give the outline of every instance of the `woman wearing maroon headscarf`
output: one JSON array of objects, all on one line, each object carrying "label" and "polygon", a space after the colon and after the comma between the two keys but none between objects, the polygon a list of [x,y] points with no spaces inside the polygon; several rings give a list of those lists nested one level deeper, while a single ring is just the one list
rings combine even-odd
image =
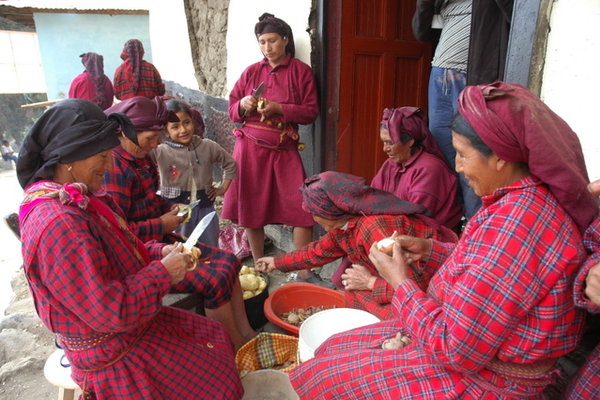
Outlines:
[{"label": "woman wearing maroon headscarf", "polygon": [[88,52],[80,55],[85,71],[73,79],[70,86],[68,97],[82,99],[90,101],[100,106],[104,110],[112,105],[114,94],[113,86],[110,80],[104,73],[103,56],[92,52]]},{"label": "woman wearing maroon headscarf", "polygon": [[380,128],[380,138],[383,143],[383,150],[389,156],[372,181],[370,186],[391,192],[403,200],[419,204],[425,206],[434,220],[451,229],[456,229],[462,216],[462,209],[458,201],[458,191],[457,178],[444,161],[443,156],[427,127],[421,109],[414,107],[402,107],[384,110]]},{"label": "woman wearing maroon headscarf", "polygon": [[[298,150],[302,145],[299,141],[298,124],[313,124],[318,114],[318,103],[315,79],[309,66],[294,57],[295,49],[291,27],[284,21],[265,12],[255,26],[255,34],[264,57],[262,61],[251,65],[244,71],[232,90],[229,100],[229,114],[231,121],[243,124],[233,132],[237,137],[233,153],[238,166],[238,178],[233,180],[231,186],[224,199],[222,216],[245,228],[255,261],[264,255],[264,226],[268,224],[284,224],[294,227],[293,236],[296,248],[311,242],[313,221],[310,215],[302,211],[299,189],[306,175]],[[321,283],[307,271],[301,271],[300,278],[317,283]],[[264,90],[259,101],[254,96],[254,90],[264,83]]]},{"label": "woman wearing maroon headscarf", "polygon": [[[401,200],[391,193],[370,187],[364,184],[364,178],[338,172],[328,171],[306,179],[302,189],[304,210],[312,215],[315,222],[319,223],[328,233],[318,240],[293,252],[272,257],[265,257],[257,260],[257,270],[270,273],[274,268],[286,272],[317,267],[346,256],[353,265],[344,278],[346,305],[353,308],[363,309],[383,319],[390,319],[394,317],[394,311],[391,305],[394,289],[382,279],[368,258],[368,252],[372,243],[390,236],[395,232],[426,238],[455,242],[456,234],[423,215],[425,207]],[[424,290],[435,269],[422,269],[415,267],[414,278]]]},{"label": "woman wearing maroon headscarf", "polygon": [[[393,303],[398,319],[376,324],[331,337],[317,349],[315,357],[290,372],[291,382],[302,398],[400,398],[423,399],[446,398],[480,399],[539,398],[544,388],[554,379],[558,358],[576,348],[586,318],[573,302],[573,280],[586,256],[581,235],[599,212],[595,199],[586,189],[588,180],[581,147],[577,137],[567,124],[526,88],[519,85],[497,82],[489,85],[469,86],[459,96],[459,113],[453,123],[453,145],[457,152],[456,169],[465,175],[470,185],[482,199],[482,207],[469,221],[457,245],[407,237],[398,238],[391,257],[371,247],[370,258],[379,272],[395,290]],[[417,259],[429,268],[439,268],[424,292],[411,277],[412,269],[406,264]],[[377,349],[388,339],[399,334],[410,337],[394,350]]]},{"label": "woman wearing maroon headscarf", "polygon": [[[174,112],[169,110],[160,97],[152,99],[138,96],[119,103],[105,111],[126,114],[136,130],[132,132],[122,132],[119,138],[121,144],[112,151],[113,159],[113,169],[104,175],[103,187],[125,214],[131,229],[142,241],[170,242],[174,240],[171,232],[183,221],[183,217],[177,215],[180,205],[171,203],[157,194],[159,186],[159,175],[157,167],[150,154],[158,145],[160,136],[168,122],[180,122]],[[240,263],[233,254],[198,242],[197,246],[202,252],[202,256],[210,259],[210,264],[202,264],[195,270],[187,274],[185,280],[172,288],[174,292],[184,293],[197,292],[204,296],[204,307],[206,315],[222,323],[237,348],[257,334],[249,324],[245,311],[238,275]]]},{"label": "woman wearing maroon headscarf", "polygon": [[144,96],[150,98],[164,95],[165,91],[165,87],[161,77],[155,66],[143,59],[144,54],[144,50],[142,42],[136,39],[130,39],[125,44],[120,56],[123,62],[115,71],[113,83],[116,98],[122,100],[128,99],[137,96]]}]

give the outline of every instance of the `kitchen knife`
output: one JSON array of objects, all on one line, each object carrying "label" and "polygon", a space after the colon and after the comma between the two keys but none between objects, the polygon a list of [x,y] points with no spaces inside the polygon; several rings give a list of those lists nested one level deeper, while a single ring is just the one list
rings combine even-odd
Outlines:
[{"label": "kitchen knife", "polygon": [[193,202],[181,208],[181,209],[177,214],[177,216],[184,216],[189,213],[190,213],[192,209],[196,206],[197,206],[200,201],[201,200],[197,200]]},{"label": "kitchen knife", "polygon": [[191,250],[196,244],[198,240],[215,217],[216,213],[217,212],[213,211],[208,214],[204,216],[196,226],[191,234],[183,245],[183,246],[187,251],[191,252]]},{"label": "kitchen knife", "polygon": [[[265,83],[263,82],[261,82],[257,88],[253,89],[252,90],[253,93],[252,96],[253,97],[258,101],[261,97],[264,90]],[[247,110],[244,112],[244,116],[247,116],[251,114],[247,111]]]}]

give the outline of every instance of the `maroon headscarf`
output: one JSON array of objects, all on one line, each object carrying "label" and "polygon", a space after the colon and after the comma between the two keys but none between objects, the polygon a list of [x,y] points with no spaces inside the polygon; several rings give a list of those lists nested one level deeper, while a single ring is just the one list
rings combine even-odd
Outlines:
[{"label": "maroon headscarf", "polygon": [[143,58],[145,52],[141,41],[137,39],[129,39],[124,45],[124,47],[120,55],[120,58],[125,61],[125,74],[131,85],[132,92],[136,93],[139,86],[139,83],[142,78],[142,73],[141,69]]},{"label": "maroon headscarf", "polygon": [[126,136],[137,145],[137,133],[141,131],[152,130],[163,130],[168,122],[178,122],[179,120],[175,113],[169,110],[158,95],[152,99],[142,96],[137,96],[125,100],[112,106],[104,111],[107,115],[114,112],[125,114],[129,119],[137,132],[128,133],[126,131]]},{"label": "maroon headscarf", "polygon": [[328,171],[306,178],[301,190],[303,197],[303,209],[310,214],[331,220],[349,219],[354,216],[377,215],[394,215],[423,214],[427,212],[426,208],[420,205],[402,200],[389,192],[367,186],[364,179],[360,177],[344,173],[332,171]]},{"label": "maroon headscarf", "polygon": [[278,33],[284,38],[288,38],[288,43],[285,49],[286,54],[290,54],[293,58],[295,55],[295,47],[293,35],[291,28],[286,22],[281,19],[277,18],[272,14],[264,12],[259,18],[259,22],[256,23],[254,31],[257,38],[261,35],[267,33]]},{"label": "maroon headscarf", "polygon": [[[200,137],[203,137],[205,129],[205,124],[203,119],[201,113],[190,104],[179,98],[171,96],[161,96],[161,98],[169,110],[173,111],[175,113],[182,111],[188,113],[195,123],[195,129],[194,134]],[[169,104],[171,101],[175,101],[173,103]]]},{"label": "maroon headscarf", "polygon": [[[104,78],[105,78],[103,66],[103,56],[92,52],[80,54],[81,59],[86,71],[95,85],[96,104],[103,106],[112,103],[112,99],[106,99],[107,95],[104,89]],[[110,100],[110,103],[107,102]]]},{"label": "maroon headscarf", "polygon": [[446,160],[443,155],[427,126],[421,109],[416,107],[401,107],[392,109],[384,109],[381,123],[389,132],[393,143],[400,143],[400,137],[402,133],[406,133],[414,139],[416,144],[423,146],[424,150],[438,157],[442,160]]},{"label": "maroon headscarf", "polygon": [[483,141],[499,158],[512,162],[522,162],[527,164],[531,173],[546,183],[558,201],[576,223],[583,233],[598,213],[598,207],[595,197],[586,189],[589,181],[580,142],[577,136],[566,123],[536,96],[524,86],[500,82],[490,84],[466,87],[461,93],[458,100],[459,106],[458,110],[462,117],[468,122]]}]

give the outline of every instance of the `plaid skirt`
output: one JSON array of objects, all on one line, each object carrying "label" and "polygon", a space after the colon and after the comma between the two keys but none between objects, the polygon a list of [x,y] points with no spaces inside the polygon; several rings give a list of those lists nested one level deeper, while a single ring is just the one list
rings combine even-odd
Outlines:
[{"label": "plaid skirt", "polygon": [[416,341],[400,350],[381,350],[382,342],[402,331],[402,324],[399,320],[386,321],[334,335],[319,347],[315,353],[315,357],[301,364],[290,372],[291,384],[302,399],[343,399],[347,400],[380,399],[502,399],[514,398],[531,399],[537,398],[542,388],[516,384],[485,369],[470,374],[446,367],[429,355]]}]

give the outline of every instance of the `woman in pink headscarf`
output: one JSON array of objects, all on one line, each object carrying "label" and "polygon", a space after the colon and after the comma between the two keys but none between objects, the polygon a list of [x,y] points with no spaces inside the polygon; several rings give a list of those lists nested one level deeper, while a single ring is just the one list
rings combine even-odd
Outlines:
[{"label": "woman in pink headscarf", "polygon": [[[177,115],[169,109],[158,96],[153,99],[137,96],[121,102],[109,108],[106,112],[115,112],[124,114],[131,122],[135,130],[121,133],[119,137],[120,145],[112,150],[113,164],[112,169],[104,174],[103,188],[123,212],[133,233],[144,242],[148,241],[171,242],[176,239],[171,233],[185,218],[177,214],[182,204],[173,204],[158,194],[159,184],[159,174],[155,161],[150,154],[158,145],[162,133],[167,122],[179,122]],[[198,242],[197,247],[202,251],[202,257],[210,258],[210,263],[201,265],[192,272],[186,275],[186,279],[172,288],[174,292],[184,293],[197,292],[204,297],[204,310],[207,316],[219,321],[223,324],[237,349],[256,334],[249,323],[245,311],[238,276],[240,264],[233,254]]]},{"label": "woman in pink headscarf", "polygon": [[87,100],[99,105],[103,111],[112,105],[114,94],[113,86],[110,80],[104,73],[103,56],[92,52],[88,52],[80,55],[85,71],[73,79],[70,86],[68,97]]},{"label": "woman in pink headscarf", "polygon": [[[469,220],[457,245],[409,237],[398,238],[391,257],[371,247],[369,257],[383,278],[395,289],[393,303],[398,318],[335,335],[318,348],[314,357],[290,372],[291,383],[302,398],[321,399],[405,398],[418,399],[538,399],[545,387],[554,380],[558,358],[574,350],[581,336],[586,315],[573,303],[573,280],[586,256],[581,235],[598,214],[596,200],[586,189],[588,178],[579,139],[567,124],[526,88],[519,85],[497,82],[489,85],[467,86],[459,97],[459,112],[452,125],[452,141],[457,154],[455,168],[467,178],[469,185],[482,200],[482,208]],[[417,259],[427,267],[438,268],[425,292],[409,277],[413,270],[409,265]],[[394,349],[381,348],[387,340],[396,338],[401,337]]]},{"label": "woman in pink headscarf", "polygon": [[458,201],[458,193],[457,178],[444,161],[442,154],[432,137],[427,126],[420,108],[412,107],[401,107],[384,110],[380,128],[380,137],[383,144],[383,150],[389,156],[372,181],[370,186],[394,193],[400,199],[425,206],[434,220],[451,229],[456,229],[462,216],[462,209]]},{"label": "woman in pink headscarf", "polygon": [[[384,109],[383,116],[380,127],[380,135],[384,152],[389,156],[371,182],[372,187],[390,192],[402,200],[422,205],[426,208],[425,213],[441,225],[458,232],[460,220],[463,214],[461,206],[458,201],[458,188],[456,176],[443,160],[443,156],[427,127],[420,108],[412,107],[400,107],[393,109]],[[346,290],[341,281],[350,279],[355,272],[346,256],[330,278],[339,290]]]}]

